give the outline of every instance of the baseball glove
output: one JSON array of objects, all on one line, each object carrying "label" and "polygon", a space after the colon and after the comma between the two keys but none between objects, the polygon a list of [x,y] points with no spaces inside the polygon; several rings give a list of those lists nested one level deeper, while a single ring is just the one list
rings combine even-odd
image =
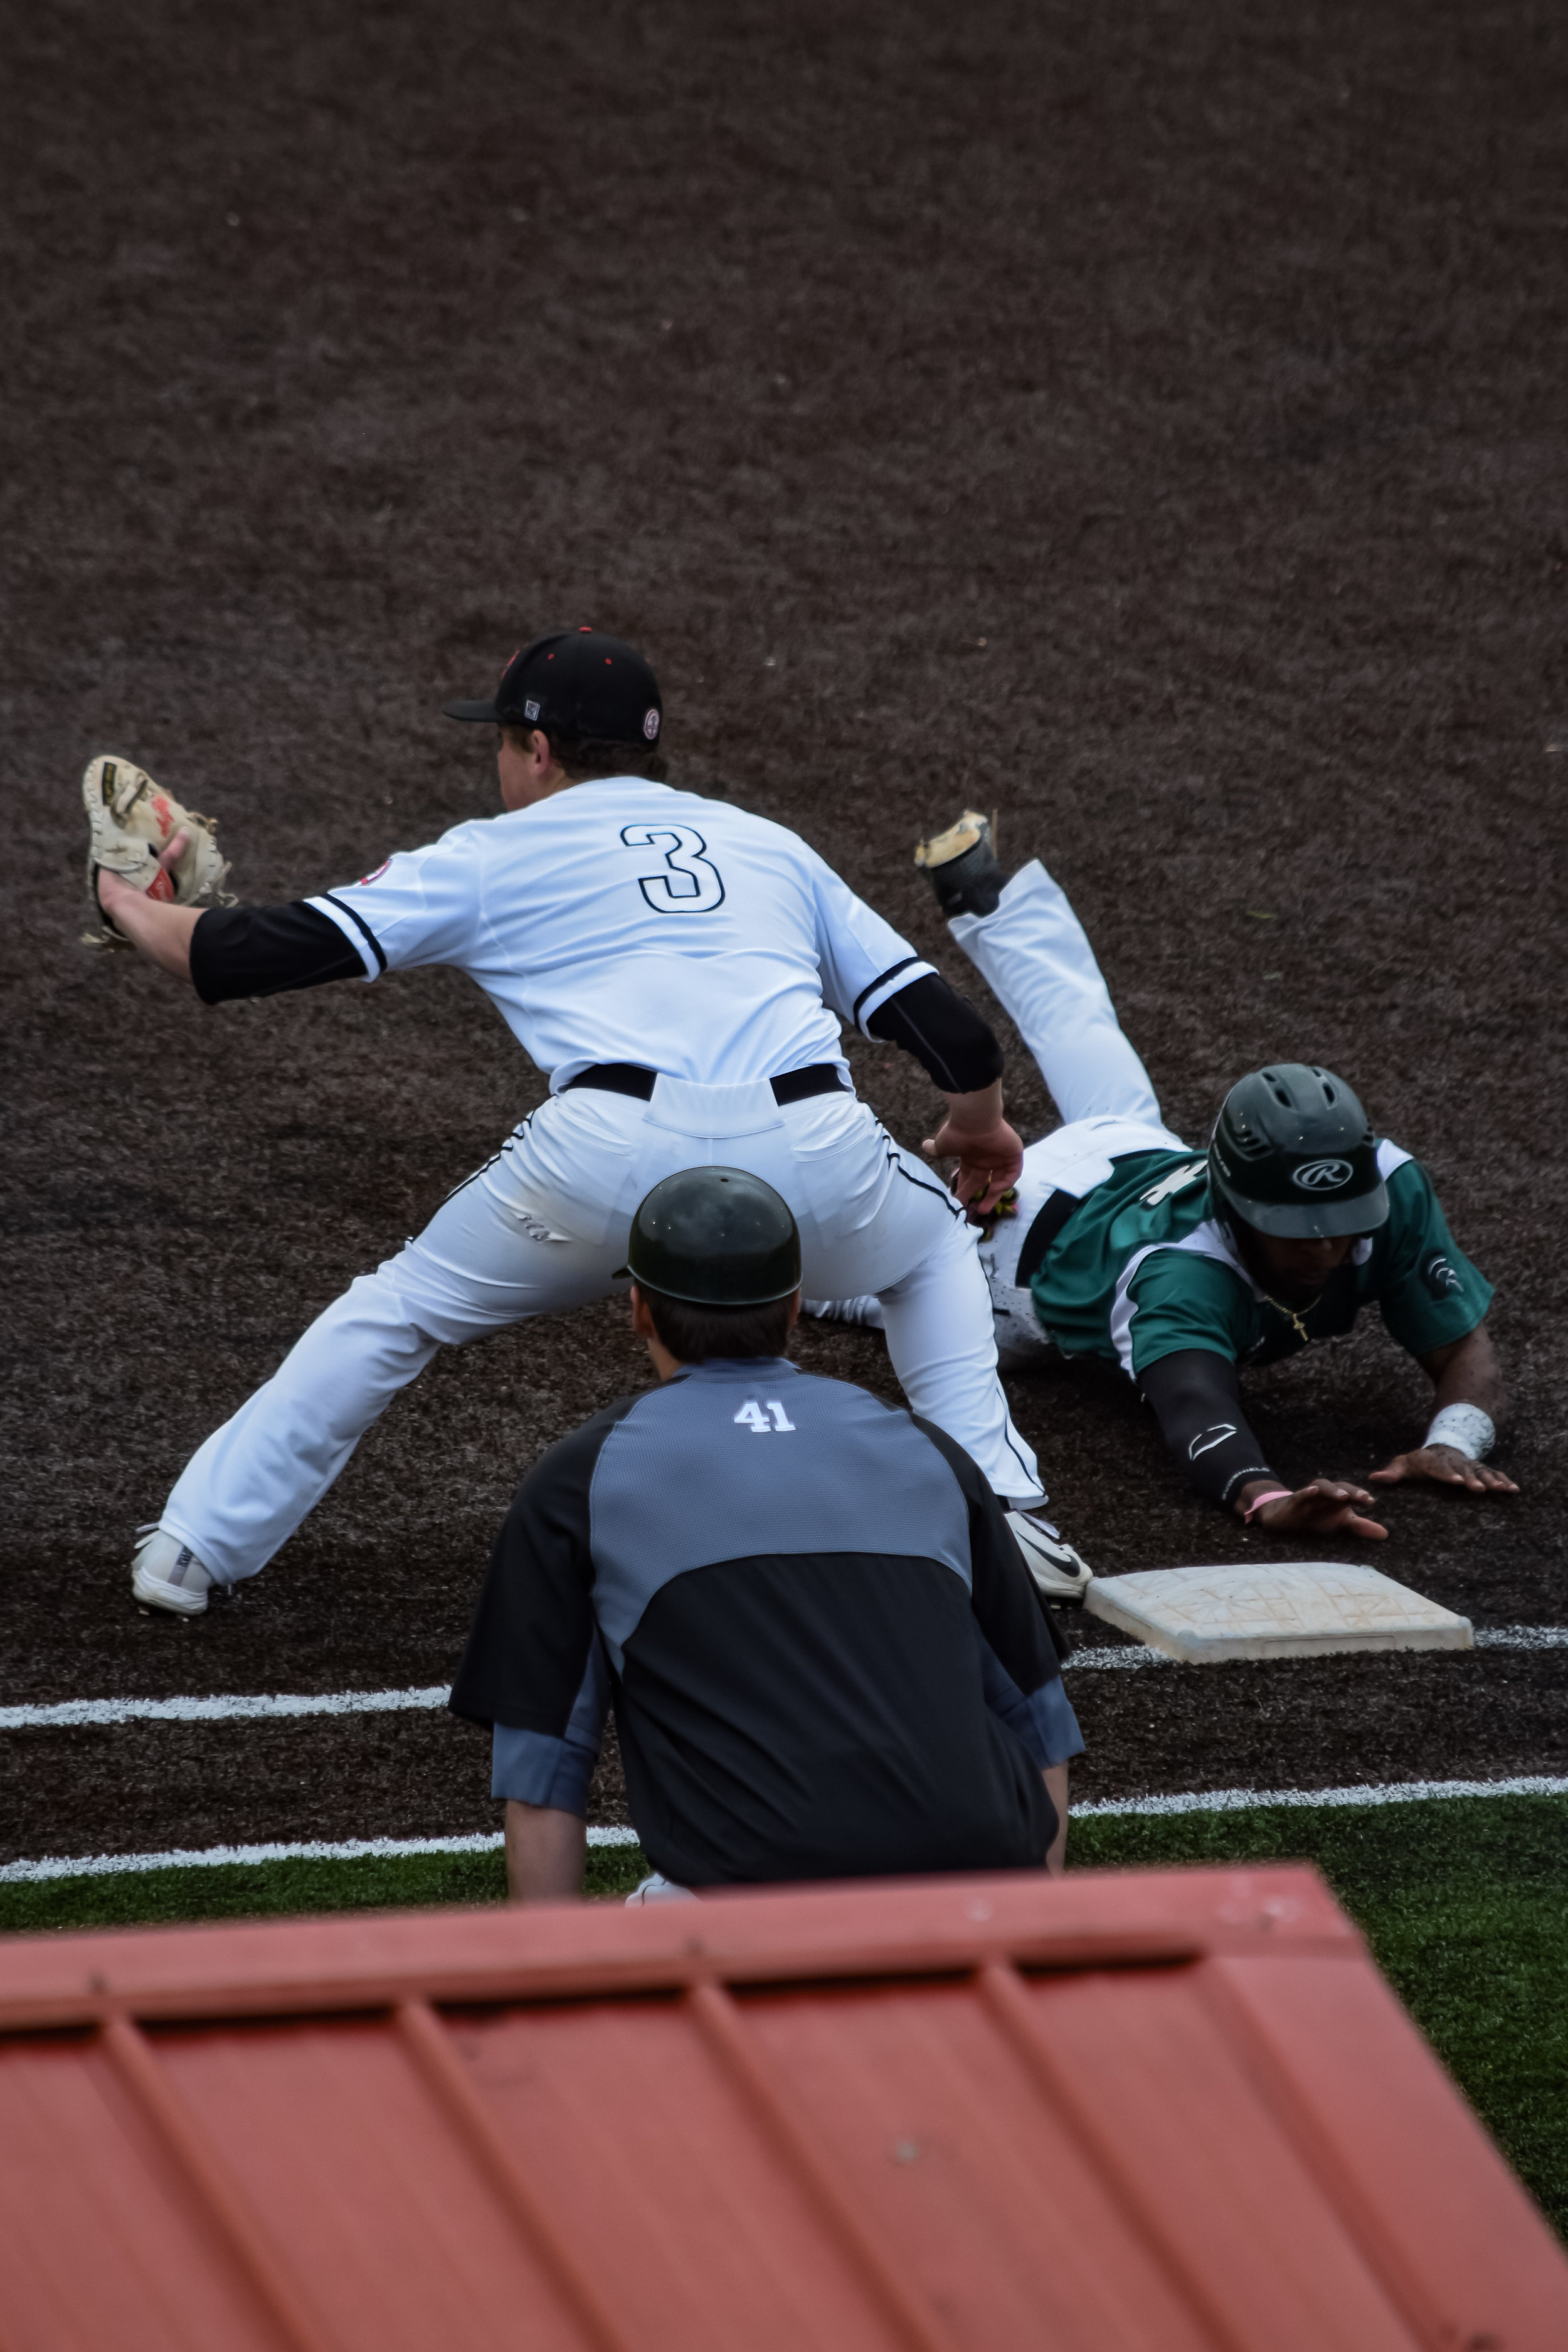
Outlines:
[{"label": "baseball glove", "polygon": [[[83,934],[85,943],[118,949],[131,944],[104,917],[98,903],[96,872],[102,867],[157,900],[183,905],[235,903],[222,887],[230,867],[216,848],[215,821],[185,810],[138,767],[115,754],[91,759],[82,775],[82,793],[89,827],[87,880],[96,928]],[[172,867],[160,866],[160,854],[183,832],[187,843]]]}]

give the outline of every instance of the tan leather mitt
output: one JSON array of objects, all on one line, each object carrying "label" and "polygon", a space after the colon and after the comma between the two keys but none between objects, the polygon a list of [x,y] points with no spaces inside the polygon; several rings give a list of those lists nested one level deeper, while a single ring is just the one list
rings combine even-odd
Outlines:
[{"label": "tan leather mitt", "polygon": [[[222,887],[230,867],[216,850],[215,821],[189,812],[131,761],[113,754],[95,757],[83,772],[82,794],[89,828],[87,881],[96,928],[83,934],[86,944],[118,948],[131,945],[108,921],[98,906],[96,871],[102,867],[157,900],[184,905],[234,903]],[[181,832],[187,844],[172,868],[160,867],[159,856]]]}]

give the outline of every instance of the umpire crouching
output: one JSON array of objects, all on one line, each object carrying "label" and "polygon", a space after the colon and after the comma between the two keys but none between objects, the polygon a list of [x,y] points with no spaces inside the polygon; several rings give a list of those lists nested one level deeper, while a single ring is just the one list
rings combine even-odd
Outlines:
[{"label": "umpire crouching", "polygon": [[614,1403],[549,1451],[522,1483],[500,1535],[450,1705],[458,1715],[492,1727],[494,1795],[506,1799],[509,1881],[514,1900],[569,1897],[581,1892],[587,1791],[609,1703],[614,1700],[633,1820],[650,1864],[678,1888],[938,1871],[1062,1866],[1068,1759],[1083,1747],[1060,1677],[1054,1632],[991,1487],[965,1452],[941,1430],[848,1384],[797,1371],[784,1352],[798,1309],[800,1244],[789,1208],[749,1172],[706,1166],[666,1179],[640,1204],[628,1248],[634,1328],[646,1340],[661,1385]]}]

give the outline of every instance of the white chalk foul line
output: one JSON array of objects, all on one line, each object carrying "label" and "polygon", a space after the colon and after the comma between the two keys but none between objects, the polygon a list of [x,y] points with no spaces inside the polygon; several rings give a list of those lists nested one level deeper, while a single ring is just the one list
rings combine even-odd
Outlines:
[{"label": "white chalk foul line", "polygon": [[1182,1663],[1173,1657],[1150,1648],[1137,1647],[1120,1648],[1109,1645],[1092,1645],[1075,1651],[1062,1662],[1063,1670],[1072,1669],[1139,1668],[1154,1664],[1170,1665]]},{"label": "white chalk foul line", "polygon": [[[82,1699],[0,1706],[0,1730],[110,1726],[129,1722],[196,1722],[321,1717],[441,1708],[449,1698],[447,1685],[395,1689],[312,1694],[268,1694],[134,1698]],[[1153,1649],[1101,1644],[1079,1648],[1063,1664],[1075,1670],[1127,1670],[1181,1663]],[[1568,1627],[1521,1625],[1476,1629],[1476,1646],[1524,1651],[1568,1648]]]},{"label": "white chalk foul line", "polygon": [[[501,1833],[492,1832],[429,1839],[377,1839],[338,1842],[270,1843],[126,1855],[108,1854],[73,1858],[53,1857],[15,1861],[0,1866],[0,1883],[26,1883],[46,1880],[94,1877],[174,1869],[266,1864],[292,1861],[337,1862],[500,1852],[504,1843]],[[590,1827],[586,1833],[589,1847],[626,1847],[639,1843],[636,1831],[628,1827]]]},{"label": "white chalk foul line", "polygon": [[1181,1792],[1127,1799],[1074,1802],[1071,1817],[1159,1816],[1258,1810],[1373,1807],[1453,1799],[1568,1795],[1568,1777],[1531,1775],[1494,1780],[1450,1780],[1275,1790],[1246,1789]]},{"label": "white chalk foul line", "polygon": [[[498,1852],[504,1842],[498,1832],[445,1838],[261,1843],[137,1854],[16,1860],[0,1866],[0,1885],[104,1876],[175,1869],[263,1864],[298,1860],[331,1862]],[[1460,1798],[1568,1796],[1568,1777],[1524,1776],[1497,1780],[1458,1780],[1363,1785],[1324,1790],[1222,1790],[1083,1802],[1073,1806],[1073,1818],[1182,1814],[1258,1810],[1371,1807]],[[636,1847],[639,1843],[636,1830],[626,1826],[588,1827],[589,1847]]]},{"label": "white chalk foul line", "polygon": [[375,1691],[346,1691],[324,1694],[224,1695],[210,1696],[174,1696],[163,1699],[112,1698],[0,1706],[0,1730],[112,1725],[130,1721],[178,1722],[226,1721],[263,1717],[307,1717],[444,1707],[449,1696],[449,1686],[444,1685]]},{"label": "white chalk foul line", "polygon": [[[1475,1629],[1473,1637],[1475,1647],[1527,1652],[1540,1652],[1568,1648],[1568,1627],[1519,1625]],[[1064,1668],[1131,1668],[1183,1663],[1171,1655],[1145,1647],[1122,1648],[1098,1644],[1078,1649],[1064,1663]]]}]

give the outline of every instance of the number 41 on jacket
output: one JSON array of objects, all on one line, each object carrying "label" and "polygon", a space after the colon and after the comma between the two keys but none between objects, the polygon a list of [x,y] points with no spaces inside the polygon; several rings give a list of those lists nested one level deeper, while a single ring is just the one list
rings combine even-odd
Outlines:
[{"label": "number 41 on jacket", "polygon": [[788,1419],[781,1402],[769,1400],[765,1408],[754,1400],[748,1400],[733,1415],[734,1423],[750,1427],[753,1433],[793,1433],[795,1425]]}]

